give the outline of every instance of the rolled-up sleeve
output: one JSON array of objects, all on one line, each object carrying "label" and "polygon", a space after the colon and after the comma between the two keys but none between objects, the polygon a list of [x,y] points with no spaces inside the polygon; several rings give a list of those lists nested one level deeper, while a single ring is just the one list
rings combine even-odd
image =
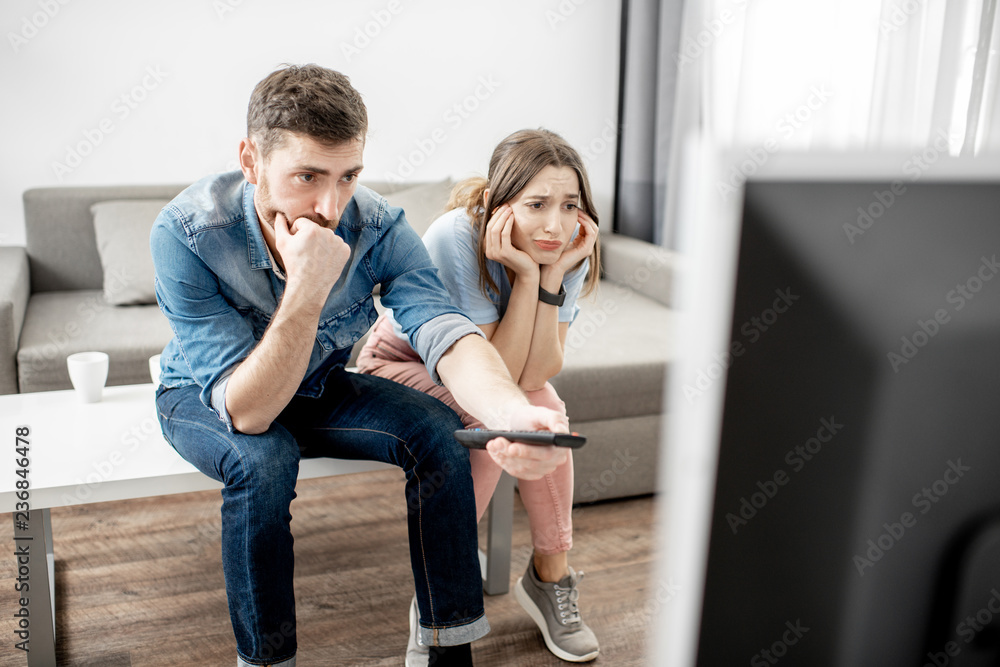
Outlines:
[{"label": "rolled-up sleeve", "polygon": [[481,329],[464,316],[448,313],[439,316],[423,324],[411,337],[412,346],[423,360],[432,380],[437,384],[443,384],[436,370],[437,364],[441,357],[460,339],[471,334],[478,335],[486,339]]}]

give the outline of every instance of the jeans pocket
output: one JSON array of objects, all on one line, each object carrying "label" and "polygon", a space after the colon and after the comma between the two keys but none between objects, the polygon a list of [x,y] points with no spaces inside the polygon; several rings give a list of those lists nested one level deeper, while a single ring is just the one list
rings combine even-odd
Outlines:
[{"label": "jeans pocket", "polygon": [[166,387],[162,385],[157,388],[155,399],[157,416],[164,437],[171,446],[174,447],[170,434],[170,427],[171,420],[183,394],[182,388]]}]

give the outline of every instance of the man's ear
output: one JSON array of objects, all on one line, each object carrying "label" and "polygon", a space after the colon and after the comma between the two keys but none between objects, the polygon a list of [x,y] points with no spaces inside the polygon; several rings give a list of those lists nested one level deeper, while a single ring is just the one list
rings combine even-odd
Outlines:
[{"label": "man's ear", "polygon": [[241,170],[246,180],[250,183],[256,185],[258,182],[258,176],[263,165],[255,143],[251,138],[243,138],[239,145],[239,161]]}]

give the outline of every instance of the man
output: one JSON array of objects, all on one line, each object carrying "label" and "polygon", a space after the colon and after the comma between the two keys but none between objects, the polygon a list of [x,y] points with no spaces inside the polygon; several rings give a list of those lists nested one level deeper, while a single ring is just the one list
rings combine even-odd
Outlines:
[{"label": "man", "polygon": [[[422,244],[400,212],[375,193],[357,185],[367,128],[367,109],[345,76],[314,65],[276,70],[257,85],[249,103],[247,136],[239,146],[241,171],[208,177],[192,185],[163,209],[150,233],[158,301],[176,334],[164,349],[157,405],[164,436],[180,454],[206,474],[223,482],[222,556],[239,665],[294,665],[296,648],[290,503],[293,498],[300,455],[372,459],[398,464],[405,470],[410,548],[419,618],[406,663],[429,660],[436,665],[472,664],[468,643],[487,634],[478,561],[474,498],[467,453],[451,436],[462,424],[450,409],[421,393],[376,377],[347,373],[343,368],[352,346],[376,320],[371,294],[374,285],[437,380],[449,388],[463,407],[491,428],[566,431],[569,425],[558,413],[530,406],[490,344],[450,301]],[[566,460],[564,450],[513,443],[501,438],[489,443],[490,454],[511,474],[531,480],[544,475]]]}]

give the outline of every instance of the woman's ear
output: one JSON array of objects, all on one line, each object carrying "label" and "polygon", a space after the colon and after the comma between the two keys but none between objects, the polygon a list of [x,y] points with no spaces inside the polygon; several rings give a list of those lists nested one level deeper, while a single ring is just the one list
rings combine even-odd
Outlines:
[{"label": "woman's ear", "polygon": [[489,195],[490,191],[489,188],[485,188],[483,192],[483,200],[482,204],[485,210],[489,199]]}]

